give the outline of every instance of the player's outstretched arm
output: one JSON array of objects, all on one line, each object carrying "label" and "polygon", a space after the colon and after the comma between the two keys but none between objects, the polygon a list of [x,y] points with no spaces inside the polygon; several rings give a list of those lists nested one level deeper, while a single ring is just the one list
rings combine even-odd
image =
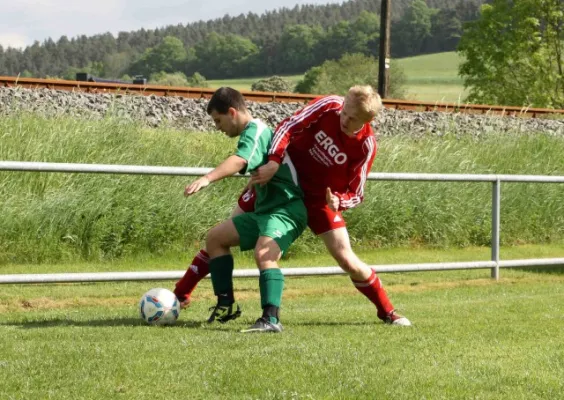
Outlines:
[{"label": "player's outstretched arm", "polygon": [[209,173],[186,186],[184,193],[185,196],[189,196],[199,191],[207,186],[211,183],[233,175],[244,169],[247,164],[246,160],[236,155],[233,155],[229,157]]}]

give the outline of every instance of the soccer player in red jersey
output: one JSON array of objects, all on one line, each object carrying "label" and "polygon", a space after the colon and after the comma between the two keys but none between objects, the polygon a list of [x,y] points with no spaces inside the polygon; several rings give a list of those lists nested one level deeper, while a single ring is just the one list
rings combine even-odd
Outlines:
[{"label": "soccer player in red jersey", "polygon": [[[355,86],[350,89],[345,97],[329,96],[318,98],[280,123],[275,131],[268,163],[258,169],[251,179],[252,184],[266,184],[278,170],[285,153],[290,156],[296,169],[300,184],[305,194],[305,203],[308,213],[308,225],[315,234],[321,237],[330,253],[340,266],[349,276],[354,286],[376,306],[378,318],[389,324],[405,326],[412,325],[408,319],[396,313],[378,277],[373,270],[360,260],[352,250],[342,211],[356,206],[363,201],[365,183],[377,150],[377,143],[370,123],[383,107],[380,97],[371,86]],[[244,212],[252,211],[252,193],[245,193],[239,200],[239,208]]]}]

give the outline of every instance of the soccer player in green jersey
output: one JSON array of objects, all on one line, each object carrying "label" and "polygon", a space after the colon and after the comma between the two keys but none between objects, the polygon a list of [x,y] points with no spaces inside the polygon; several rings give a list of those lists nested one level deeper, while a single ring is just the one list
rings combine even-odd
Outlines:
[{"label": "soccer player in green jersey", "polygon": [[[303,200],[303,193],[298,184],[298,177],[290,159],[287,155],[282,165],[274,177],[268,184],[255,186],[256,199],[254,212],[237,215],[221,223],[210,230],[206,240],[206,247],[210,260],[209,265],[214,292],[217,297],[217,303],[207,322],[225,322],[237,318],[242,312],[235,301],[233,287],[233,274],[234,262],[230,251],[230,247],[239,246],[244,251],[254,249],[255,259],[260,272],[259,283],[263,314],[252,326],[241,332],[282,332],[282,327],[279,317],[279,311],[284,283],[284,277],[278,266],[278,261],[282,255],[304,230],[307,225],[307,213]],[[212,171],[188,185],[185,190],[186,197],[192,195],[213,182],[238,173],[252,172],[268,161],[268,153],[272,140],[272,130],[261,121],[253,118],[246,107],[244,99],[240,92],[228,87],[224,87],[217,90],[208,103],[207,112],[213,119],[217,129],[223,132],[230,137],[239,137],[236,151]]]}]

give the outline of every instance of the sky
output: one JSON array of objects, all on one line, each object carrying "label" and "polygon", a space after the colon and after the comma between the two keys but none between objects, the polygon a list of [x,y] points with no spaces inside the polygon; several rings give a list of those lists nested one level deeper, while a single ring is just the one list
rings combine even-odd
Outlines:
[{"label": "sky", "polygon": [[235,16],[244,13],[252,12],[258,14],[284,7],[291,8],[298,4],[317,4],[342,3],[346,0],[210,0],[89,0],[0,0],[0,44],[5,48],[10,47],[21,48],[32,44],[36,40],[41,42],[50,37],[56,42],[63,34],[70,38],[81,35],[90,36],[110,31],[115,37],[121,31],[134,31],[142,28],[151,29],[172,25],[185,24],[201,20],[220,18],[227,14]]}]

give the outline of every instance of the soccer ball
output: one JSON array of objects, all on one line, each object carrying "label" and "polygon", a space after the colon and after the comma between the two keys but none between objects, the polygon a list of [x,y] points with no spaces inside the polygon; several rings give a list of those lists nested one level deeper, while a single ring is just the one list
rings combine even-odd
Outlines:
[{"label": "soccer ball", "polygon": [[174,325],[180,313],[180,304],[174,293],[167,289],[161,288],[155,288],[146,292],[141,298],[139,302],[139,310],[141,318],[149,325]]}]

